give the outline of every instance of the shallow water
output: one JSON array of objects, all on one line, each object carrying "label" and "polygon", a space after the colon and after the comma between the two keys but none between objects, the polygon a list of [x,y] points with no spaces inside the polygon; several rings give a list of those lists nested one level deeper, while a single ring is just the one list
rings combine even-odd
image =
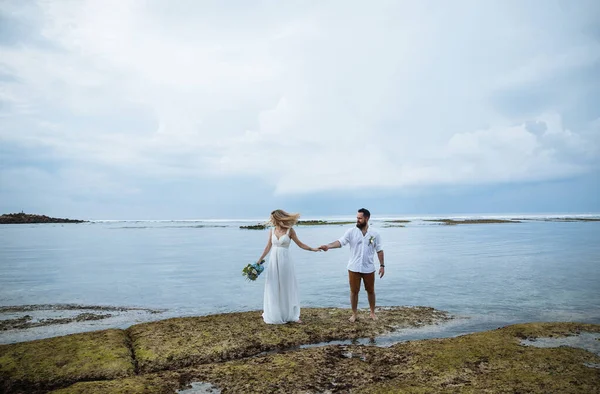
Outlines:
[{"label": "shallow water", "polygon": [[192,382],[190,388],[185,389],[177,391],[178,394],[210,394],[208,393],[218,394],[222,392],[210,383],[200,382]]},{"label": "shallow water", "polygon": [[[177,316],[187,316],[262,309],[263,278],[247,283],[241,275],[241,268],[259,257],[267,240],[267,231],[239,229],[240,225],[253,223],[234,221],[191,221],[163,222],[122,221],[71,224],[0,225],[0,306],[39,304],[77,304],[160,309],[164,312],[122,311],[104,320],[0,332],[0,344],[111,327],[123,328],[135,323]],[[384,227],[382,223],[372,219],[372,225],[381,231],[386,257],[386,276],[376,281],[378,305],[427,305],[467,318],[435,328],[401,331],[403,336],[454,335],[529,321],[572,321],[600,323],[600,222],[558,222],[535,220],[520,223],[447,226],[415,219],[404,227]],[[349,307],[346,267],[348,248],[317,253],[303,251],[293,244],[291,254],[295,261],[303,307]],[[296,231],[303,242],[315,246],[338,239],[349,226],[299,226]],[[13,318],[27,313],[0,313],[0,319]],[[358,307],[367,308],[366,293],[361,292]]]},{"label": "shallow water", "polygon": [[[592,352],[599,356],[600,356],[600,333],[595,333],[583,332],[579,334],[565,337],[554,337],[550,338],[546,337],[542,338],[537,338],[533,340],[527,339],[520,341],[524,345],[542,348],[568,347],[579,348]],[[590,367],[597,364],[590,364]]]}]

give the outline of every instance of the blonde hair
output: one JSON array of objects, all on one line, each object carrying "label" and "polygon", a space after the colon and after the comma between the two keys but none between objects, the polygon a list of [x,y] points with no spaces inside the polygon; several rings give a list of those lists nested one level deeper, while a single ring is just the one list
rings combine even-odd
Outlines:
[{"label": "blonde hair", "polygon": [[300,214],[296,213],[289,213],[280,209],[278,209],[271,212],[270,218],[268,223],[272,224],[274,226],[278,226],[284,228],[290,228],[295,225],[298,221]]}]

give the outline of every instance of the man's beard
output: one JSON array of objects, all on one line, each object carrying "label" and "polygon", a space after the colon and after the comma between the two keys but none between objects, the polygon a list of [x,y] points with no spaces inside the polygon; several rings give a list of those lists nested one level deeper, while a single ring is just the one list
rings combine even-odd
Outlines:
[{"label": "man's beard", "polygon": [[362,229],[366,227],[367,223],[361,223],[363,224],[357,223],[356,226],[357,228]]}]

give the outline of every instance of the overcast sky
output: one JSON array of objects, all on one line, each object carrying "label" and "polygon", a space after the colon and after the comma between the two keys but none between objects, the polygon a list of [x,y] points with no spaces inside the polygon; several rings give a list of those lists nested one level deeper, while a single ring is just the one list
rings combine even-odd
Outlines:
[{"label": "overcast sky", "polygon": [[0,4],[0,213],[21,211],[87,219],[261,218],[276,208],[302,212],[303,216],[351,215],[363,205],[376,214],[403,214],[600,212],[600,4],[597,0],[483,1],[270,1],[58,0],[40,1],[2,0]]}]

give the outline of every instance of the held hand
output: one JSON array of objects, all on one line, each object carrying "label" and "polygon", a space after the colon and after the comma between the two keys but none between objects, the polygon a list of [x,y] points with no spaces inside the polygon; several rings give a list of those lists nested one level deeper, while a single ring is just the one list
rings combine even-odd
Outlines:
[{"label": "held hand", "polygon": [[328,251],[329,247],[328,245],[322,245],[318,248],[321,250],[326,251],[324,252]]},{"label": "held hand", "polygon": [[382,278],[384,276],[385,272],[385,268],[382,266],[380,266],[379,273],[380,278]]}]

